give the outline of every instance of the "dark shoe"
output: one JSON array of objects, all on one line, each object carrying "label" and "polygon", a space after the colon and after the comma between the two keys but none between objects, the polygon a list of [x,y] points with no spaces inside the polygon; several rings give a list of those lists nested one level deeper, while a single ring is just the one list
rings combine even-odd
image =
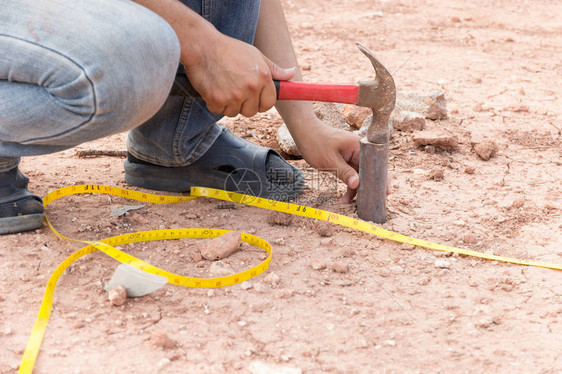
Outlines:
[{"label": "dark shoe", "polygon": [[192,186],[206,187],[220,189],[271,199],[283,201],[294,199],[304,190],[304,178],[300,170],[287,162],[274,150],[259,146],[235,136],[229,130],[225,129],[206,153],[189,166],[179,167],[164,167],[148,163],[138,159],[129,154],[125,164],[125,180],[128,184],[149,189],[165,191],[180,192],[189,191]]},{"label": "dark shoe", "polygon": [[42,224],[44,209],[41,198],[30,193],[27,189],[29,179],[20,172],[17,167],[6,172],[0,173],[0,234],[7,234],[33,230],[40,228]]}]

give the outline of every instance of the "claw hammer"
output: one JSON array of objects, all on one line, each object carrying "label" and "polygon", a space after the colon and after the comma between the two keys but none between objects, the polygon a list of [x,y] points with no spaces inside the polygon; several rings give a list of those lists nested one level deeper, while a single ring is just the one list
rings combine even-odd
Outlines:
[{"label": "claw hammer", "polygon": [[366,138],[360,139],[360,160],[359,171],[360,183],[357,193],[357,205],[359,218],[377,223],[384,223],[386,219],[386,202],[388,173],[388,145],[390,136],[389,125],[389,118],[395,106],[396,96],[395,84],[391,74],[375,57],[371,51],[357,42],[358,49],[369,58],[376,72],[375,80],[358,82],[358,84],[321,84],[285,81],[275,81],[278,100],[299,100],[344,103],[371,108],[373,112],[372,122],[367,131]]}]

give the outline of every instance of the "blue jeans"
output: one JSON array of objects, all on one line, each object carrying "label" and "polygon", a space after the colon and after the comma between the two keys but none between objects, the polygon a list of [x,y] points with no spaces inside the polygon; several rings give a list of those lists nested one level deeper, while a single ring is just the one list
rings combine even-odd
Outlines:
[{"label": "blue jeans", "polygon": [[[216,122],[220,117],[210,113],[201,99],[190,95],[193,91],[178,64],[180,48],[175,32],[162,18],[149,10],[128,0],[0,0],[0,120],[0,172],[16,167],[21,156],[39,155],[64,150],[84,142],[132,129],[128,143],[131,153],[141,159],[168,166],[189,164],[203,154],[212,144],[221,131]],[[219,31],[252,43],[260,2],[246,1],[242,2],[205,0],[193,1],[185,0],[186,4],[213,23]]]},{"label": "blue jeans", "polygon": [[[216,123],[222,116],[209,112],[204,101],[200,98],[191,94],[194,90],[187,80],[183,66],[180,66],[170,96],[160,111],[152,118],[141,126],[130,131],[127,144],[129,152],[135,157],[145,161],[164,166],[186,166],[195,161],[207,151],[223,130]],[[233,1],[229,0],[180,0],[186,5],[210,22],[222,33],[250,44],[253,43],[260,5],[260,0]]]}]

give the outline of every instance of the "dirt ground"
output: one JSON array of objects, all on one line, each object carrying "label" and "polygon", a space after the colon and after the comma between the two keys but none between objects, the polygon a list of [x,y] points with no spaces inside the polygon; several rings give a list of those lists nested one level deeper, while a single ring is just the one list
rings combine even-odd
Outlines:
[{"label": "dirt ground", "polygon": [[[118,264],[99,252],[77,261],[58,283],[52,316],[36,367],[36,373],[114,373],[121,372],[258,373],[261,364],[308,373],[437,372],[480,372],[539,373],[562,372],[562,272],[505,264],[404,246],[336,226],[320,227],[310,220],[295,217],[287,227],[268,224],[269,211],[242,206],[222,210],[221,201],[206,199],[166,206],[150,205],[119,218],[110,217],[110,209],[135,202],[104,196],[77,196],[54,202],[47,211],[56,227],[65,234],[82,239],[98,239],[126,232],[163,228],[206,227],[240,230],[258,235],[273,244],[274,254],[270,269],[243,288],[239,285],[215,290],[181,288],[169,285],[150,295],[112,307],[103,288]],[[392,193],[388,201],[390,218],[384,227],[409,236],[495,254],[562,264],[562,107],[561,103],[562,3],[554,0],[468,1],[455,0],[307,1],[283,0],[304,78],[314,82],[351,82],[373,78],[372,68],[353,43],[357,40],[369,47],[394,75],[398,91],[444,91],[448,102],[449,119],[427,123],[428,129],[439,129],[459,138],[459,150],[430,152],[414,145],[411,133],[394,132],[391,149]],[[59,240],[45,227],[35,232],[0,237],[0,373],[11,373],[18,367],[48,279],[55,267],[80,245]],[[77,149],[125,149],[124,133],[56,154],[24,159],[20,168],[31,178],[30,189],[41,196],[58,187],[86,183],[124,186],[122,159],[113,157],[77,158]],[[196,240],[128,244],[123,249],[165,269],[192,276],[207,277],[210,262],[197,263]],[[277,147],[275,138],[281,119],[274,111],[250,119],[238,118],[225,122],[233,131],[263,145]],[[319,183],[305,193],[303,203],[354,217],[356,207],[339,202],[343,184]],[[251,246],[225,259],[237,271],[259,262],[264,256]],[[498,146],[497,154],[485,162],[474,153],[473,144],[492,139]],[[154,334],[166,333],[177,345],[166,350],[153,344]],[[333,264],[349,268],[342,273],[329,270]],[[442,171],[443,178],[431,179],[429,173]],[[293,160],[298,167],[307,168],[304,160]],[[327,269],[312,269],[321,262]]]}]

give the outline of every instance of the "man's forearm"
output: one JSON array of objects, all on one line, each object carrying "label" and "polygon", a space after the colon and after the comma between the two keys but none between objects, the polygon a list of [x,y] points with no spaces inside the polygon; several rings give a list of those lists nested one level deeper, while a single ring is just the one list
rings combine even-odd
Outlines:
[{"label": "man's forearm", "polygon": [[[260,12],[254,45],[265,55],[274,62],[283,67],[290,67],[297,66],[297,62],[284,14],[279,0],[262,0]],[[296,139],[306,132],[310,132],[310,128],[316,120],[311,102],[299,101],[277,101],[276,108]],[[301,80],[300,73],[297,68],[296,80]]]},{"label": "man's forearm", "polygon": [[218,33],[214,26],[184,4],[177,0],[133,0],[137,3],[147,8],[156,13],[166,20],[173,28],[180,42],[181,51],[180,61],[187,67],[198,63],[201,57],[204,44],[211,42],[212,38]]}]

